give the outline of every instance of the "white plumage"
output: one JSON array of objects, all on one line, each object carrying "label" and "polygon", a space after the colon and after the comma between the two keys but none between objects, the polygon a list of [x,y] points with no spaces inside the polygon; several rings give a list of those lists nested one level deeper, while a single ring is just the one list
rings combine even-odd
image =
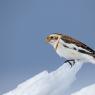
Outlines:
[{"label": "white plumage", "polygon": [[46,41],[50,44],[52,45],[56,52],[60,57],[63,57],[67,59],[68,60],[74,60],[75,62],[75,60],[79,61],[80,60],[86,62],[90,62],[95,64],[95,51],[86,45],[79,41],[74,39],[74,38],[71,37],[66,35],[58,34],[52,34],[48,36],[47,35]]}]

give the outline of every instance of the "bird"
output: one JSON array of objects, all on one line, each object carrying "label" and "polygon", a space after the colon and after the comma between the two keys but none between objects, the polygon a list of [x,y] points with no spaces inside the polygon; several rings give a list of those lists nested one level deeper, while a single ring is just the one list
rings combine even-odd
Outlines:
[{"label": "bird", "polygon": [[87,62],[95,64],[95,51],[91,48],[82,42],[72,37],[65,34],[58,33],[54,33],[52,34],[51,34],[47,36],[46,37],[45,39],[47,43],[48,43],[52,46],[53,46],[54,49],[59,56],[66,59],[66,61],[64,63],[68,62],[69,63],[71,67],[77,62],[75,61],[83,61],[84,63]]}]

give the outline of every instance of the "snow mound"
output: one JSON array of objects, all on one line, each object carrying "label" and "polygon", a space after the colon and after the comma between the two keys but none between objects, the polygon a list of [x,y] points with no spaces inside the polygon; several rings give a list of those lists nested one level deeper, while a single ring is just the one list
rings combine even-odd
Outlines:
[{"label": "snow mound", "polygon": [[19,85],[13,90],[7,93],[3,94],[4,95],[67,95],[65,94],[67,90],[70,86],[75,80],[76,79],[76,75],[79,70],[82,66],[82,62],[77,62],[71,69],[71,66],[67,63],[64,64],[56,70],[49,73],[46,71],[44,71],[41,73],[28,80],[23,83],[22,83]]},{"label": "snow mound", "polygon": [[75,93],[71,94],[72,95],[95,95],[95,84],[92,85],[84,88],[83,88],[79,91]]}]

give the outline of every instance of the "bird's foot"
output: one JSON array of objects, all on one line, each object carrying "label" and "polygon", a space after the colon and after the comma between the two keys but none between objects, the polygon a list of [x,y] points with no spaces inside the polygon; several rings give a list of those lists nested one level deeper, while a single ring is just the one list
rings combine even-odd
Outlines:
[{"label": "bird's foot", "polygon": [[75,64],[75,60],[71,59],[73,60],[67,60],[63,63],[67,63],[68,62],[69,63],[71,67]]}]

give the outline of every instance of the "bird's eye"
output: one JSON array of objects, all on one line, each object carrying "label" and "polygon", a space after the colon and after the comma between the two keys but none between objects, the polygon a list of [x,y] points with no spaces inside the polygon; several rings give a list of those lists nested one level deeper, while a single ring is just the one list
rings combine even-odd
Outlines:
[{"label": "bird's eye", "polygon": [[55,37],[52,36],[49,38],[53,39]]}]

